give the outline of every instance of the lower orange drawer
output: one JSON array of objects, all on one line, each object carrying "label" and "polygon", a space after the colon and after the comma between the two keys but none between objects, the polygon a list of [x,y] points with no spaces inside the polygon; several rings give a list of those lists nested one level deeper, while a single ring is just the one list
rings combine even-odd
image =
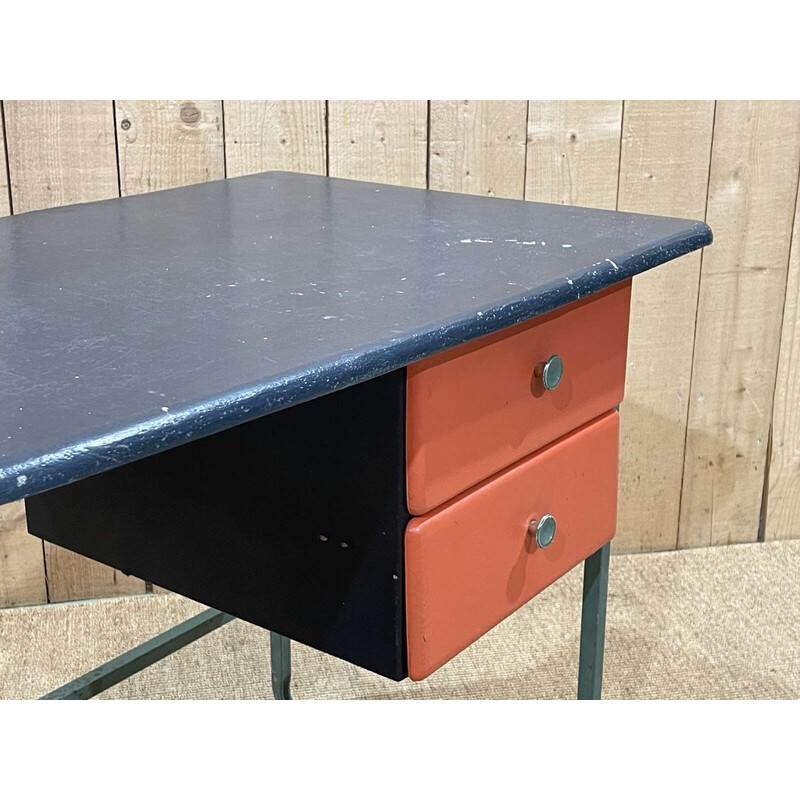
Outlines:
[{"label": "lower orange drawer", "polygon": [[[405,538],[407,630],[409,677],[421,681],[613,537],[616,523],[619,416],[614,410],[548,446],[427,515],[410,520]],[[556,521],[556,534],[549,546],[541,547],[529,529],[530,520],[539,520],[550,514]]]}]

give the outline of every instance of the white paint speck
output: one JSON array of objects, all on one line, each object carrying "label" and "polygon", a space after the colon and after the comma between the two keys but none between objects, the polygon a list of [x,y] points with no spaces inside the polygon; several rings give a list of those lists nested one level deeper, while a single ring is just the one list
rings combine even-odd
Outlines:
[{"label": "white paint speck", "polygon": [[619,270],[619,268],[617,264],[612,260],[606,257],[605,261],[611,264],[615,270]]},{"label": "white paint speck", "polygon": [[464,244],[468,244],[472,243],[472,239],[466,238],[468,239],[463,239],[459,241]]},{"label": "white paint speck", "polygon": [[24,486],[27,482],[27,476],[25,475],[19,475],[16,479],[17,486],[20,487]]},{"label": "white paint speck", "polygon": [[437,274],[437,277],[441,277],[446,275],[446,273],[445,272],[441,272]]},{"label": "white paint speck", "polygon": [[570,244],[562,244],[561,247],[566,249],[571,248],[572,248],[572,245]]},{"label": "white paint speck", "polygon": [[169,407],[165,406],[162,406],[161,409],[164,413],[169,412]]},{"label": "white paint speck", "polygon": [[332,315],[328,315],[323,317],[324,320],[338,319],[338,316]]}]

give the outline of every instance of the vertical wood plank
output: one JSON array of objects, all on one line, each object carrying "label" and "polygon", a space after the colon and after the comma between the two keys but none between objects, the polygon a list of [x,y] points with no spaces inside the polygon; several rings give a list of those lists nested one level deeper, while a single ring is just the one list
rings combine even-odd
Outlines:
[{"label": "vertical wood plank", "polygon": [[[4,104],[12,202],[15,214],[36,209],[118,196],[119,191],[112,105],[111,101],[8,101]],[[127,577],[115,570],[50,544],[45,543],[47,582],[50,601],[142,592],[145,588],[142,580]]]},{"label": "vertical wood plank", "polygon": [[15,213],[81,202],[104,199],[118,195],[118,187],[112,104],[108,101],[6,101],[4,105],[12,201]]},{"label": "vertical wood plank", "polygon": [[715,234],[715,244],[705,250],[702,265],[680,516],[679,547],[754,541],[758,534],[767,447],[777,367],[789,255],[789,235],[794,213],[800,155],[800,102],[748,102],[720,101],[717,105],[709,190],[707,220]]},{"label": "vertical wood plank", "polygon": [[11,213],[10,204],[10,194],[6,162],[7,158],[5,137],[4,114],[2,106],[2,101],[0,101],[0,217],[9,215]]},{"label": "vertical wood plank", "polygon": [[800,538],[800,202],[796,202],[786,299],[784,311],[773,414],[773,432],[765,538],[769,540],[793,538]]},{"label": "vertical wood plank", "polygon": [[530,101],[528,120],[527,166],[525,199],[553,203],[613,209],[616,205],[622,113],[622,101]]},{"label": "vertical wood plank", "polygon": [[427,103],[423,101],[329,101],[329,171],[331,176],[426,188],[427,179]]},{"label": "vertical wood plank", "polygon": [[430,103],[430,165],[429,188],[433,189],[520,199],[524,196],[527,101],[435,100]]},{"label": "vertical wood plank", "polygon": [[43,547],[41,541],[27,533],[24,505],[22,500],[0,506],[0,608],[17,605],[43,603],[47,600]]},{"label": "vertical wood plank", "polygon": [[[616,551],[628,552],[672,549],[677,546],[680,500],[701,254],[695,252],[667,266],[637,276],[633,282],[625,400],[621,407],[620,485]],[[705,214],[714,113],[714,101],[625,101],[618,206],[623,211],[703,219]]]},{"label": "vertical wood plank", "polygon": [[[27,534],[23,502],[15,502],[0,507],[0,608],[22,604],[42,603],[46,601],[46,590],[43,549],[41,541]],[[2,113],[0,113],[0,217],[10,214],[10,202],[6,163],[5,133]]]},{"label": "vertical wood plank", "polygon": [[320,100],[280,101],[225,101],[224,106],[226,163],[228,178],[273,170],[279,170],[319,174],[326,174],[325,102]]},{"label": "vertical wood plank", "polygon": [[116,119],[121,195],[130,195],[224,178],[224,151],[222,127],[221,101],[145,100],[116,100]]}]

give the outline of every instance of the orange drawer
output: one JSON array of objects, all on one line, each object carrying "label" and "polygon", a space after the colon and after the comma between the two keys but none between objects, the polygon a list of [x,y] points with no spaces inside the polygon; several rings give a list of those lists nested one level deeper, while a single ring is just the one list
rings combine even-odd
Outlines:
[{"label": "orange drawer", "polygon": [[[407,631],[409,677],[417,681],[426,677],[613,537],[616,522],[619,415],[613,410],[485,482],[432,513],[410,521],[405,538]],[[549,514],[555,519],[555,537],[544,548],[537,543],[535,525]]]},{"label": "orange drawer", "polygon": [[[407,478],[409,511],[415,515],[426,513],[454,496],[620,403],[624,392],[630,289],[629,281],[587,299],[407,367]],[[545,390],[538,368],[555,354],[563,360],[563,378],[554,390]]]}]

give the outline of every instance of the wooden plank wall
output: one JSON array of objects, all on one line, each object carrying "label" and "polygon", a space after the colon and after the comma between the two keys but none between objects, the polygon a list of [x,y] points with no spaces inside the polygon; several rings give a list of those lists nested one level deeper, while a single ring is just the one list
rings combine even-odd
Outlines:
[{"label": "wooden plank wall", "polygon": [[[147,101],[6,102],[0,106],[0,215],[142,192],[273,169],[290,170],[458,192],[706,219],[715,231],[715,246],[634,280],[627,387],[622,415],[618,551],[646,551],[800,536],[800,239],[797,198],[800,163],[800,102],[663,101]],[[27,536],[21,503],[0,508],[0,606],[152,590],[141,582]]]},{"label": "wooden plank wall", "polygon": [[717,105],[706,218],[716,233],[716,244],[704,253],[699,292],[678,543],[682,547],[752,541],[758,537],[765,480],[790,249],[797,194],[800,157],[800,103],[722,102]]},{"label": "wooden plank wall", "polygon": [[[40,101],[32,102],[6,101],[3,106],[12,213],[19,213],[66,204],[105,199],[119,195],[113,104],[109,101]],[[142,581],[53,545],[44,543],[44,563],[38,569],[33,562],[26,568],[31,572],[42,570],[47,600],[58,601],[117,594],[140,593],[146,588]],[[0,591],[8,595],[9,604],[41,601],[40,581],[28,578],[15,588],[7,587]],[[18,513],[10,518],[17,521],[15,528],[23,526]],[[32,554],[41,560],[42,546]],[[0,584],[6,583],[0,575]]]},{"label": "wooden plank wall", "polygon": [[[701,254],[693,252],[664,270],[655,270],[634,279],[625,402],[621,409],[621,472],[626,478],[620,485],[617,547],[628,551],[671,549],[677,545],[686,429],[694,345],[694,333]],[[702,219],[705,213],[714,113],[714,102],[633,102],[626,103],[623,124],[618,203],[619,210]]]},{"label": "wooden plank wall", "polygon": [[[23,502],[18,502],[0,506],[0,608],[20,603],[41,603],[47,600],[42,542],[28,535],[26,531]],[[0,105],[0,216],[11,214],[11,199],[8,178],[5,138],[4,109]]]}]

